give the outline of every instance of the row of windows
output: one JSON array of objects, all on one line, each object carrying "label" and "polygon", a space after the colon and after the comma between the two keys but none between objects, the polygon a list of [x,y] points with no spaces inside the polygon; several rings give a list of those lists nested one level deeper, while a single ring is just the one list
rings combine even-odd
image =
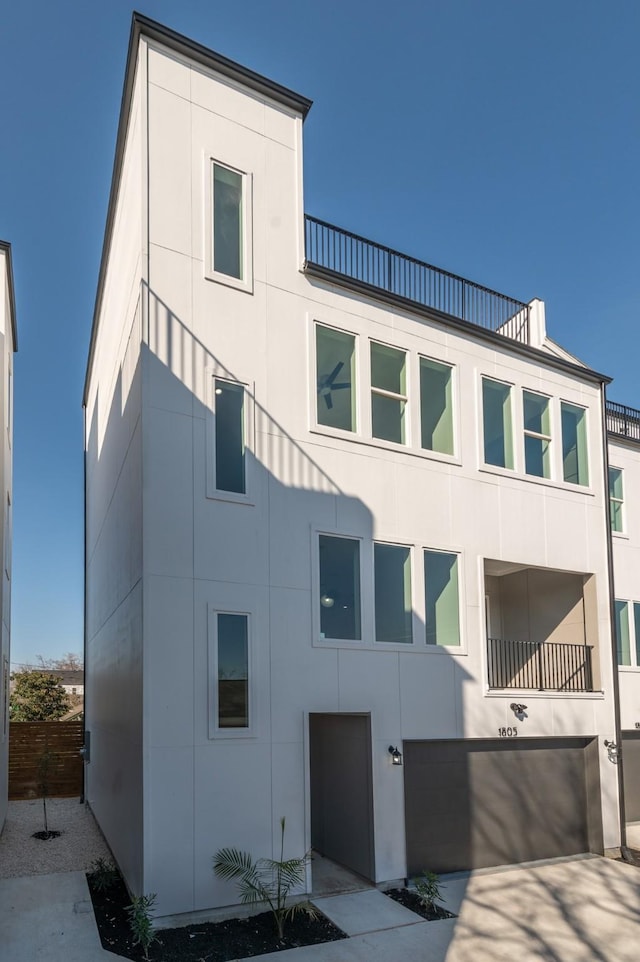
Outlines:
[{"label": "row of windows", "polygon": [[621,600],[615,600],[615,616],[617,651],[618,664],[622,666],[629,666],[640,667],[640,602]]},{"label": "row of windows", "polygon": [[[357,335],[317,324],[315,337],[317,392],[316,416],[318,425],[356,434],[359,429],[357,411]],[[411,444],[409,425],[409,370],[414,360],[408,352],[371,340],[369,344],[371,437],[407,446]],[[421,449],[448,455],[455,455],[453,389],[455,366],[418,355],[419,425],[418,433]],[[513,413],[515,389],[510,384],[483,376],[482,390],[483,455],[486,464],[511,470],[515,469]],[[531,390],[522,390],[522,440],[525,474],[546,479],[553,479],[553,410],[556,400]],[[560,443],[562,480],[586,487],[589,483],[586,409],[562,400],[559,405]]]}]

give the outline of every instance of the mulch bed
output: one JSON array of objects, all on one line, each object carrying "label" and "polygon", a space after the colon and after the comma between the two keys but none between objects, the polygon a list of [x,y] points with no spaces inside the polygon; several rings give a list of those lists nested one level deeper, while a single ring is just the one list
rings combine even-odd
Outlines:
[{"label": "mulch bed", "polygon": [[[314,920],[305,913],[299,913],[287,922],[283,940],[279,940],[272,914],[268,912],[249,918],[214,923],[210,922],[157,931],[155,940],[149,948],[149,962],[225,962],[301,946],[345,939],[346,935],[321,914]],[[98,891],[92,881],[92,873],[86,873],[97,924],[103,948],[113,953],[138,962],[144,962],[145,958],[142,948],[133,943],[126,907],[131,901],[123,881],[119,879],[105,891]]]},{"label": "mulch bed", "polygon": [[427,921],[431,921],[458,917],[454,914],[436,904],[434,904],[432,909],[426,909],[421,902],[419,897],[416,893],[405,888],[385,890],[384,894],[388,896],[408,909],[419,915]]}]

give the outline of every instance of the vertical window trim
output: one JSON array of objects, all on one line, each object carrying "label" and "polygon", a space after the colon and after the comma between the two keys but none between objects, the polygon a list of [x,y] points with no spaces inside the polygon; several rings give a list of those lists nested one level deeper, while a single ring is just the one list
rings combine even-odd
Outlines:
[{"label": "vertical window trim", "polygon": [[[213,605],[208,605],[208,739],[222,739],[251,738],[256,736],[257,699],[256,671],[253,636],[253,612],[245,610],[231,610]],[[248,700],[248,727],[232,728],[220,727],[218,723],[219,700],[218,693],[218,618],[220,614],[243,616],[247,618],[247,656],[248,680],[247,690]]]},{"label": "vertical window trim", "polygon": [[[523,448],[523,465],[525,474],[531,477],[538,477],[544,480],[550,480],[553,475],[553,460],[552,437],[552,433],[546,434],[530,430],[526,427],[525,410],[525,395],[529,395],[533,397],[546,401],[546,410],[550,433],[552,429],[552,423],[551,400],[550,396],[544,394],[527,388],[522,388],[522,415],[523,437],[524,441]],[[548,473],[541,475],[532,474],[527,471],[526,460],[526,440],[528,437],[547,442],[549,447],[548,460]]]},{"label": "vertical window trim", "polygon": [[[589,409],[583,405],[560,399],[560,457],[562,468],[562,479],[565,484],[570,484],[582,488],[589,488],[591,484],[591,476],[592,474],[590,460],[589,427]],[[562,421],[563,411],[565,407],[582,411],[584,420],[584,441],[585,445],[584,458],[586,477],[586,481],[574,481],[568,480],[565,476],[564,459],[565,461],[564,448],[564,433],[562,427]],[[579,464],[579,458],[577,453],[578,462]]]},{"label": "vertical window trim", "polygon": [[[610,527],[613,534],[623,534],[625,530],[624,495],[624,473],[623,469],[610,465],[608,477],[608,486]],[[611,471],[619,471],[622,495],[616,498],[612,492],[611,475]],[[620,507],[620,521],[621,527],[617,530],[613,525],[613,505],[617,503]]]},{"label": "vertical window trim", "polygon": [[[252,461],[251,454],[255,449],[254,428],[254,401],[255,391],[252,385],[229,376],[228,372],[221,372],[216,368],[209,366],[206,370],[207,386],[206,463],[206,498],[214,500],[230,501],[250,505],[254,505]],[[245,475],[245,494],[228,491],[216,487],[216,448],[215,381],[222,381],[244,388],[244,435]]]},{"label": "vertical window trim", "polygon": [[[252,294],[254,286],[253,275],[253,175],[236,167],[210,152],[205,152],[205,159],[205,276],[210,280]],[[214,262],[214,170],[215,165],[226,169],[242,177],[242,269],[243,277],[239,279],[215,270]]]}]

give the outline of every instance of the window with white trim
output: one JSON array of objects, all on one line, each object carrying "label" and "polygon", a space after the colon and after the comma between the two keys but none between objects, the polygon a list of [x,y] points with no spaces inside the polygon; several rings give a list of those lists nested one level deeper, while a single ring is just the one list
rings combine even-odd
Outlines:
[{"label": "window with white trim", "polygon": [[247,731],[252,724],[250,697],[249,615],[245,613],[225,612],[215,612],[214,635],[213,682],[214,688],[212,729],[213,733],[223,734],[232,731]]},{"label": "window with white trim", "polygon": [[374,570],[375,638],[376,642],[409,644],[413,643],[412,616],[411,551],[409,547],[382,543],[374,543]]},{"label": "window with white trim", "polygon": [[219,491],[246,495],[245,411],[245,390],[242,384],[214,377],[214,392],[213,405],[215,441],[214,446],[214,468],[215,488]]},{"label": "window with white trim", "polygon": [[622,667],[640,667],[640,602],[616,599],[614,603],[615,611],[615,619],[617,658],[618,665]]},{"label": "window with white trim", "polygon": [[525,472],[530,475],[547,479],[551,478],[551,435],[549,398],[545,396],[523,389],[523,412]]},{"label": "window with white trim", "polygon": [[453,647],[460,646],[459,580],[458,573],[458,554],[442,551],[424,550],[424,568],[426,615],[426,644]]},{"label": "window with white trim", "polygon": [[316,414],[318,424],[351,432],[356,431],[356,339],[354,335],[316,324],[316,371],[317,399]]},{"label": "window with white trim", "polygon": [[405,351],[375,342],[370,342],[371,376],[372,432],[373,437],[401,444],[407,443],[406,411],[407,407],[407,356]]},{"label": "window with white trim", "polygon": [[566,402],[561,402],[562,447],[563,467],[563,479],[568,482],[585,486],[589,485],[588,458],[586,424],[586,409]]},{"label": "window with white trim", "polygon": [[252,272],[252,181],[251,175],[211,157],[208,168],[206,191],[210,216],[206,237],[207,276],[211,279],[251,292],[253,283]]},{"label": "window with white trim", "polygon": [[624,530],[623,519],[623,506],[624,502],[623,491],[623,473],[621,469],[609,466],[608,475],[610,518],[611,530],[616,533],[620,533]]},{"label": "window with white trim", "polygon": [[358,539],[319,534],[319,577],[320,639],[360,640],[362,636],[361,625],[360,543]]},{"label": "window with white trim", "polygon": [[483,377],[482,382],[484,461],[488,464],[510,469],[514,468],[513,447],[511,385],[506,383]]},{"label": "window with white trim", "polygon": [[454,455],[454,438],[452,392],[453,368],[449,365],[421,356],[419,360],[420,370],[421,445],[423,449],[434,451],[450,455]]}]

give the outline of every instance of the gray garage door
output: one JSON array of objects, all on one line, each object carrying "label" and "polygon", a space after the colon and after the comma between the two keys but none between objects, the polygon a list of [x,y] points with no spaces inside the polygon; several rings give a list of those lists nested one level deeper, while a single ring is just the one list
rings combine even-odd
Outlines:
[{"label": "gray garage door", "polygon": [[588,852],[603,852],[597,744],[591,739],[506,739],[426,742],[404,741],[404,760],[407,870],[410,877],[423,871],[450,872]]},{"label": "gray garage door", "polygon": [[623,772],[626,822],[640,821],[640,731],[628,731],[622,733],[623,753]]}]

